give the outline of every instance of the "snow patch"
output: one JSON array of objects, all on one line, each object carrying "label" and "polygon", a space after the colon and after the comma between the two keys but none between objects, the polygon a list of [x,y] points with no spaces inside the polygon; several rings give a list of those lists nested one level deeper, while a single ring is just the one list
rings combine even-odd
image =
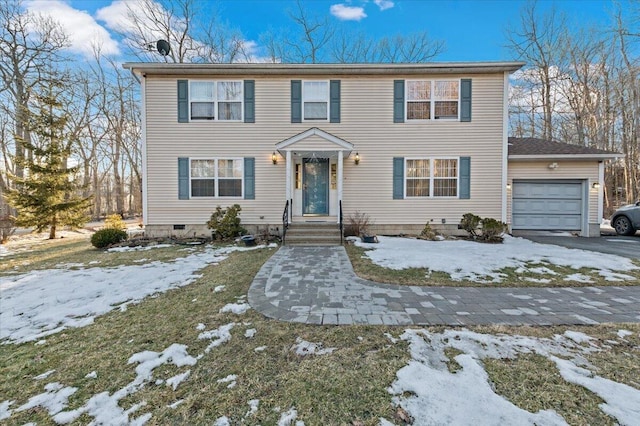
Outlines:
[{"label": "snow patch", "polygon": [[231,338],[230,330],[235,326],[235,323],[230,323],[213,330],[203,332],[198,335],[198,339],[203,340],[207,339],[212,340],[210,344],[205,348],[205,353],[209,353],[212,349],[221,345],[224,343],[228,342]]},{"label": "snow patch", "polygon": [[176,390],[180,383],[181,383],[185,380],[190,376],[190,370],[187,370],[186,372],[176,375],[166,380],[166,384],[167,386],[171,386],[174,391]]},{"label": "snow patch", "polygon": [[250,309],[250,305],[247,303],[231,303],[233,304],[228,304],[221,308],[219,312],[222,313],[233,313],[237,315],[240,315],[245,313]]},{"label": "snow patch", "polygon": [[244,336],[247,338],[253,338],[257,332],[257,330],[253,328],[251,329],[247,329],[245,332]]}]

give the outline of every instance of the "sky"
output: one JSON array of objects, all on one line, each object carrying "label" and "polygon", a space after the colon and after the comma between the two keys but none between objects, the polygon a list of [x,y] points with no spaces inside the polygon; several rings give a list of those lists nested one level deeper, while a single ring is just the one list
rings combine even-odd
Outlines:
[{"label": "sky", "polygon": [[[389,36],[427,31],[431,38],[445,41],[446,50],[435,59],[439,61],[495,61],[517,59],[509,52],[505,35],[508,25],[517,26],[521,9],[527,0],[303,0],[304,7],[312,16],[327,17],[340,28],[362,32],[373,37]],[[126,2],[134,3],[138,0],[26,0],[25,4],[31,10],[50,14],[61,21],[71,35],[72,49],[77,54],[88,56],[91,50],[91,42],[96,39],[102,40],[103,53],[112,54],[122,60],[130,60],[114,31],[121,25],[123,15],[126,11]],[[292,25],[289,13],[295,9],[295,2],[291,0],[198,0],[204,4],[203,10],[215,11],[219,19],[231,27],[241,31],[245,39],[260,50],[260,35],[269,30],[277,30]],[[554,7],[559,11],[566,13],[570,25],[581,26],[593,24],[601,29],[609,25],[615,5],[613,0],[539,0],[538,6],[541,12]]]}]

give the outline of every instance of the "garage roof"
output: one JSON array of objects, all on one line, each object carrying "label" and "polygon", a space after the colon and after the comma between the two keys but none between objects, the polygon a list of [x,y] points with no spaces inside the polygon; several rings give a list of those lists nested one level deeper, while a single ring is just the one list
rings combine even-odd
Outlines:
[{"label": "garage roof", "polygon": [[612,159],[624,156],[621,154],[604,150],[577,145],[558,142],[537,138],[524,138],[508,137],[508,159],[513,160],[559,159],[576,160],[592,159],[595,160]]}]

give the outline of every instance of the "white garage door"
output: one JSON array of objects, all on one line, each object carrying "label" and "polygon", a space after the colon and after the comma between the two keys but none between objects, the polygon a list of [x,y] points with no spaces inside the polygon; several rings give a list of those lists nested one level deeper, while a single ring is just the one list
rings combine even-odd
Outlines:
[{"label": "white garage door", "polygon": [[583,205],[583,185],[577,181],[566,182],[538,181],[517,181],[513,183],[512,200],[512,229],[517,230],[581,230]]}]

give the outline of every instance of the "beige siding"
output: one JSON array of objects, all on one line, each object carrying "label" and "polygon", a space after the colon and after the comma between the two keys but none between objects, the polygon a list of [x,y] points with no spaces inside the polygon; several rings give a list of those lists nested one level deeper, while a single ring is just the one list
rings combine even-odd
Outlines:
[{"label": "beige siding", "polygon": [[[588,224],[594,224],[599,223],[598,212],[598,189],[591,189],[591,184],[598,181],[598,161],[572,161],[546,160],[548,161],[525,162],[509,161],[508,168],[508,182],[510,183],[516,180],[578,180],[587,181],[589,194],[588,205]],[[511,194],[508,193],[507,213],[508,223],[511,223]],[[549,169],[549,164],[555,162],[559,166],[555,169]]]},{"label": "beige siding", "polygon": [[[206,221],[214,208],[239,202],[242,206],[243,224],[276,224],[280,222],[285,199],[285,160],[280,158],[277,165],[272,165],[271,156],[276,144],[312,127],[317,127],[353,144],[361,159],[357,167],[351,158],[345,159],[343,203],[346,215],[357,210],[367,213],[376,224],[423,224],[427,221],[457,223],[465,212],[473,212],[479,216],[501,218],[501,169],[503,150],[503,73],[487,75],[460,75],[455,78],[473,78],[472,122],[436,121],[425,123],[393,123],[393,80],[404,76],[348,78],[341,79],[341,123],[317,122],[290,124],[290,81],[298,76],[268,77],[255,77],[256,123],[236,123],[212,121],[177,123],[177,77],[146,77],[146,88],[148,203],[147,223],[151,225],[176,224],[200,224]],[[211,199],[178,200],[177,157],[246,157],[255,157],[256,177],[256,200]],[[471,156],[471,199],[392,199],[392,157],[454,157]],[[298,143],[301,150],[313,148],[324,150],[333,146],[322,138],[313,137]],[[449,75],[440,78],[453,78]]]}]

